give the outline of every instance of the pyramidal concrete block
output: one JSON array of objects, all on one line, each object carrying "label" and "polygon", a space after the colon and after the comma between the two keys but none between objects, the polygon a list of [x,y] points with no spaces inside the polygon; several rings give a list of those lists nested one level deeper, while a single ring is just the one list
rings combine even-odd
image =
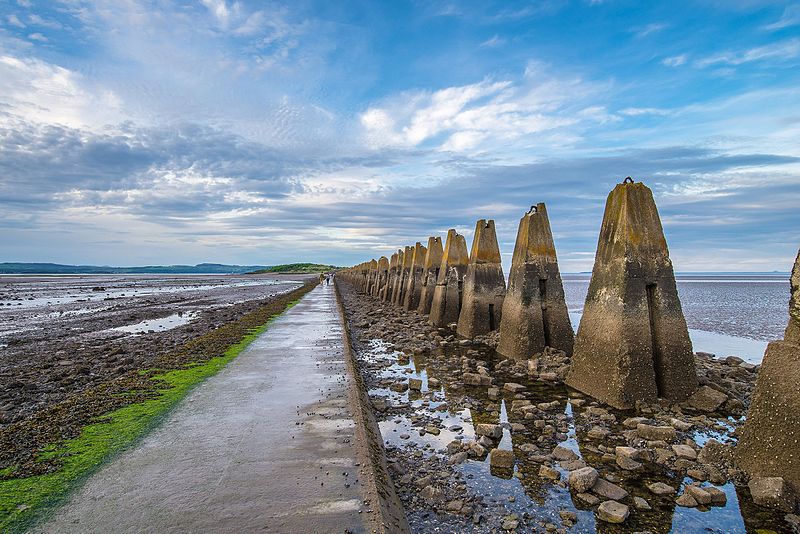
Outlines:
[{"label": "pyramidal concrete block", "polygon": [[800,340],[798,336],[800,327],[800,252],[795,262],[791,278],[791,293],[789,309],[789,322],[782,340],[769,343],[759,372],[750,407],[735,450],[735,459],[738,465],[752,477],[782,477],[792,488],[795,494],[800,494],[800,386]]},{"label": "pyramidal concrete block", "polygon": [[422,314],[430,314],[431,307],[442,260],[443,252],[441,237],[428,237],[427,252],[424,261],[422,279],[422,285],[419,304],[417,311]]},{"label": "pyramidal concrete block", "polygon": [[457,331],[459,335],[469,338],[485,334],[499,327],[502,316],[503,299],[506,291],[505,279],[501,264],[501,257],[497,241],[494,220],[482,220],[477,221],[468,267],[464,279],[463,296]]},{"label": "pyramidal concrete block", "polygon": [[426,247],[417,241],[413,249],[411,266],[406,284],[403,300],[403,308],[410,311],[418,309],[422,288],[422,281],[424,266],[424,262],[427,251]]},{"label": "pyramidal concrete block", "polygon": [[386,284],[381,295],[381,300],[390,302],[392,301],[393,287],[396,280],[398,265],[398,259],[402,253],[399,249],[398,252],[391,255],[389,262],[389,267]]},{"label": "pyramidal concrete block", "polygon": [[530,209],[520,220],[509,279],[508,289],[503,302],[500,336],[497,351],[505,356],[517,359],[528,359],[543,351],[545,346],[552,347],[571,355],[573,351],[574,334],[570,321],[557,261],[555,248],[545,204],[540,203]]},{"label": "pyramidal concrete block", "polygon": [[676,402],[683,401],[696,390],[698,383],[690,339],[678,296],[673,269],[660,220],[651,190],[627,177],[608,196],[591,280],[575,344],[572,365],[566,381],[568,385],[617,408],[624,409],[633,408],[637,401],[651,402],[661,398]]},{"label": "pyramidal concrete block", "polygon": [[434,290],[429,317],[429,322],[435,326],[442,327],[452,323],[457,323],[460,314],[463,290],[463,281],[469,262],[469,254],[464,236],[457,233],[454,229],[449,229],[439,269],[438,276]]},{"label": "pyramidal concrete block", "polygon": [[404,292],[413,259],[413,247],[406,246],[403,251],[401,258],[402,260],[398,270],[398,274],[393,294],[392,303],[401,307],[404,299]]},{"label": "pyramidal concrete block", "polygon": [[378,261],[376,281],[372,294],[377,297],[380,297],[384,289],[388,275],[389,263],[389,259],[384,256],[381,256]]}]

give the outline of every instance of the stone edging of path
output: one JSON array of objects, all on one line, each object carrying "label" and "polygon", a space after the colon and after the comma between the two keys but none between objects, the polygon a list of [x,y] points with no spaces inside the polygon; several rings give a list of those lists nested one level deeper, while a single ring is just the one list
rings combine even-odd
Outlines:
[{"label": "stone edging of path", "polygon": [[379,523],[372,517],[374,532],[385,533],[409,533],[410,530],[402,504],[396,493],[388,468],[382,437],[371,407],[365,383],[356,363],[350,340],[350,332],[337,280],[334,282],[336,299],[343,327],[344,358],[353,381],[348,393],[356,421],[357,449],[356,453],[365,468],[363,472],[366,479],[363,487],[379,518]]}]

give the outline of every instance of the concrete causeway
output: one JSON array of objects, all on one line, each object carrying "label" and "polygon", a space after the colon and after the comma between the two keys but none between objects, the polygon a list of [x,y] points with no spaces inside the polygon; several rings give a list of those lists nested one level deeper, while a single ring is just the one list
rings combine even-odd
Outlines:
[{"label": "concrete causeway", "polygon": [[193,391],[149,436],[96,472],[51,518],[33,531],[53,533],[82,532],[362,532],[369,531],[367,508],[356,456],[355,427],[348,401],[349,378],[343,356],[343,334],[333,286],[318,286],[279,318],[226,368]]}]

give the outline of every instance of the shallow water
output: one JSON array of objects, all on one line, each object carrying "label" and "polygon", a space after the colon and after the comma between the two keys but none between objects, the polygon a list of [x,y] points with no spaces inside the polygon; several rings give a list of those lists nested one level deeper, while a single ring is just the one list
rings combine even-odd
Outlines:
[{"label": "shallow water", "polygon": [[189,323],[199,315],[193,311],[187,313],[179,312],[162,318],[146,320],[137,323],[109,329],[110,332],[120,332],[132,334],[141,334],[149,332],[159,332],[169,330]]},{"label": "shallow water", "polygon": [[[736,533],[755,528],[782,529],[780,517],[755,507],[744,488],[736,488],[731,482],[718,487],[728,496],[727,505],[692,509],[675,506],[674,496],[664,498],[652,494],[644,485],[656,481],[667,483],[681,492],[684,484],[690,482],[678,473],[653,464],[646,464],[644,469],[634,472],[609,467],[596,445],[612,446],[626,444],[618,441],[589,439],[585,432],[589,425],[584,408],[573,406],[570,400],[584,397],[566,387],[509,375],[502,371],[489,371],[500,382],[516,382],[527,386],[526,399],[534,403],[558,401],[552,413],[562,427],[555,429],[567,439],[546,435],[530,421],[506,410],[506,404],[515,396],[501,390],[501,399],[493,400],[488,397],[486,387],[463,386],[457,347],[427,357],[417,356],[404,361],[402,353],[390,350],[382,340],[373,339],[365,359],[375,368],[380,366],[379,377],[396,383],[419,377],[423,383],[421,391],[395,392],[387,385],[370,389],[370,397],[383,397],[389,406],[411,405],[411,415],[385,414],[379,424],[386,446],[419,451],[425,456],[444,453],[446,445],[453,440],[474,440],[474,425],[478,423],[505,423],[503,437],[498,446],[515,452],[517,462],[513,472],[500,472],[490,467],[488,458],[467,460],[457,467],[472,493],[483,496],[488,507],[502,507],[502,515],[512,513],[530,518],[528,525],[546,522],[561,526],[559,511],[568,510],[578,514],[578,522],[569,532],[628,532],[646,530],[661,533]],[[634,496],[644,497],[653,509],[649,511],[640,511],[631,506],[631,515],[623,526],[614,526],[597,520],[591,507],[574,497],[566,486],[541,478],[538,474],[540,463],[530,460],[533,455],[546,454],[559,444],[574,451],[603,475],[618,476],[617,484]],[[715,430],[694,433],[693,437],[701,446],[710,436],[720,441],[736,441],[731,435],[738,421],[720,418]],[[479,359],[487,362],[490,370],[499,359],[493,351],[482,349]],[[443,430],[437,435],[419,430],[434,421]],[[620,429],[626,413],[612,411],[616,416],[615,435]],[[431,377],[442,382],[439,388],[429,388]],[[564,481],[568,472],[554,463]]]},{"label": "shallow water", "polygon": [[[694,350],[713,353],[719,356],[735,355],[754,363],[760,362],[769,341],[782,338],[788,320],[789,280],[786,274],[752,275],[677,275],[677,286]],[[590,274],[564,274],[563,281],[566,301],[574,327],[576,331],[588,289]]]}]

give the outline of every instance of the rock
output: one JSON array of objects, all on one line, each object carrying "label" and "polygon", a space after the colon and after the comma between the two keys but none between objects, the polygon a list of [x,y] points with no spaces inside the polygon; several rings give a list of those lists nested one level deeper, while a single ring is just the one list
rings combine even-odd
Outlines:
[{"label": "rock", "polygon": [[478,424],[475,428],[475,434],[481,436],[485,436],[494,439],[498,439],[502,438],[502,426],[495,424]]},{"label": "rock", "polygon": [[430,503],[436,503],[441,501],[444,496],[444,492],[439,488],[431,485],[427,485],[420,493],[421,497]]},{"label": "rock", "polygon": [[449,459],[448,463],[451,465],[457,465],[463,463],[468,458],[468,454],[465,450],[464,452],[460,452],[455,454]]},{"label": "rock", "polygon": [[532,376],[536,376],[538,374],[539,360],[537,359],[532,359],[528,360],[528,374]]},{"label": "rock", "polygon": [[461,510],[463,506],[463,501],[461,500],[455,500],[451,501],[447,504],[446,509],[451,512],[457,512]]},{"label": "rock", "polygon": [[648,420],[644,417],[632,417],[624,420],[622,424],[625,428],[630,429],[636,429],[638,425]]},{"label": "rock", "polygon": [[711,504],[717,506],[725,506],[727,503],[727,496],[725,492],[715,486],[707,486],[702,489],[711,495]]},{"label": "rock", "polygon": [[639,423],[636,428],[637,435],[642,438],[648,440],[662,440],[668,442],[674,441],[677,436],[676,430],[671,426],[655,426],[643,423]]},{"label": "rock", "polygon": [[437,427],[433,425],[428,425],[425,427],[425,431],[433,435],[439,435],[441,430]]},{"label": "rock", "polygon": [[495,400],[499,399],[500,392],[499,388],[495,387],[489,387],[487,391],[487,395],[490,399]]},{"label": "rock", "polygon": [[653,493],[657,495],[673,495],[677,492],[673,487],[661,482],[656,482],[647,485],[648,489]]},{"label": "rock", "polygon": [[518,517],[515,513],[503,518],[502,529],[508,531],[512,531],[517,529],[519,525]]},{"label": "rock", "polygon": [[641,468],[643,465],[634,459],[640,452],[636,449],[631,447],[617,446],[615,449],[615,456],[616,464],[621,468],[625,470],[635,470]]},{"label": "rock", "polygon": [[600,520],[610,523],[621,523],[625,521],[629,515],[629,507],[614,500],[608,500],[601,503],[597,511],[597,515]]},{"label": "rock", "polygon": [[598,426],[594,426],[587,432],[587,436],[589,439],[602,440],[606,438],[609,435],[610,431],[602,427]]},{"label": "rock", "polygon": [[439,388],[441,384],[439,380],[435,378],[428,378],[428,384],[429,388],[435,389]]},{"label": "rock", "polygon": [[686,432],[692,428],[692,423],[687,422],[674,418],[670,419],[670,424],[679,431]]},{"label": "rock", "polygon": [[688,404],[699,411],[706,412],[714,412],[727,401],[728,397],[727,395],[708,386],[702,386],[687,400]]},{"label": "rock", "polygon": [[672,445],[672,449],[679,458],[683,458],[691,460],[695,460],[697,458],[697,454],[695,450],[691,447],[683,444],[677,445]]},{"label": "rock", "polygon": [[594,486],[598,479],[599,475],[597,470],[592,467],[585,467],[571,472],[570,471],[568,482],[570,487],[575,491],[579,493],[584,493],[590,490]]},{"label": "rock", "polygon": [[408,388],[408,384],[404,382],[399,382],[391,385],[390,388],[392,390],[401,393],[405,392]]},{"label": "rock", "polygon": [[551,372],[544,372],[539,374],[539,378],[544,381],[546,381],[555,382],[559,380],[557,373]]},{"label": "rock", "polygon": [[514,467],[515,457],[513,451],[494,448],[490,452],[490,466],[505,469],[510,469]]},{"label": "rock", "polygon": [[762,506],[773,508],[790,513],[794,511],[794,497],[790,489],[782,477],[756,477],[751,479],[748,485],[752,496],[755,503]]},{"label": "rock", "polygon": [[650,510],[651,508],[650,504],[645,499],[641,497],[636,496],[632,499],[634,499],[634,504],[637,509],[642,510]]},{"label": "rock", "polygon": [[688,507],[692,508],[698,505],[697,501],[688,493],[684,493],[678,497],[675,501],[677,505],[684,507]]},{"label": "rock", "polygon": [[559,515],[563,522],[568,523],[573,523],[577,522],[577,514],[574,512],[566,510],[559,511]]},{"label": "rock", "polygon": [[553,458],[557,460],[574,460],[578,458],[578,455],[572,450],[562,446],[558,445],[553,449],[552,454]]},{"label": "rock", "polygon": [[595,496],[589,493],[578,493],[576,497],[590,506],[594,506],[601,501]]},{"label": "rock", "polygon": [[551,467],[545,465],[541,465],[538,475],[543,478],[547,478],[553,480],[560,480],[560,475],[559,471]]},{"label": "rock", "polygon": [[408,388],[413,391],[421,391],[422,387],[422,380],[420,379],[413,378],[409,378],[408,384]]},{"label": "rock", "polygon": [[474,373],[463,373],[463,381],[465,385],[477,386],[486,385],[486,386],[491,385],[491,377],[483,375]]},{"label": "rock", "polygon": [[692,485],[686,486],[684,491],[693,497],[697,504],[702,505],[710,505],[712,501],[711,494],[704,489],[698,486]]},{"label": "rock", "polygon": [[611,500],[620,500],[624,499],[628,496],[628,492],[622,488],[602,478],[598,478],[592,488],[591,487],[592,492],[604,498]]},{"label": "rock", "polygon": [[510,392],[515,394],[522,392],[526,390],[526,386],[516,383],[508,382],[504,384],[503,389]]}]

